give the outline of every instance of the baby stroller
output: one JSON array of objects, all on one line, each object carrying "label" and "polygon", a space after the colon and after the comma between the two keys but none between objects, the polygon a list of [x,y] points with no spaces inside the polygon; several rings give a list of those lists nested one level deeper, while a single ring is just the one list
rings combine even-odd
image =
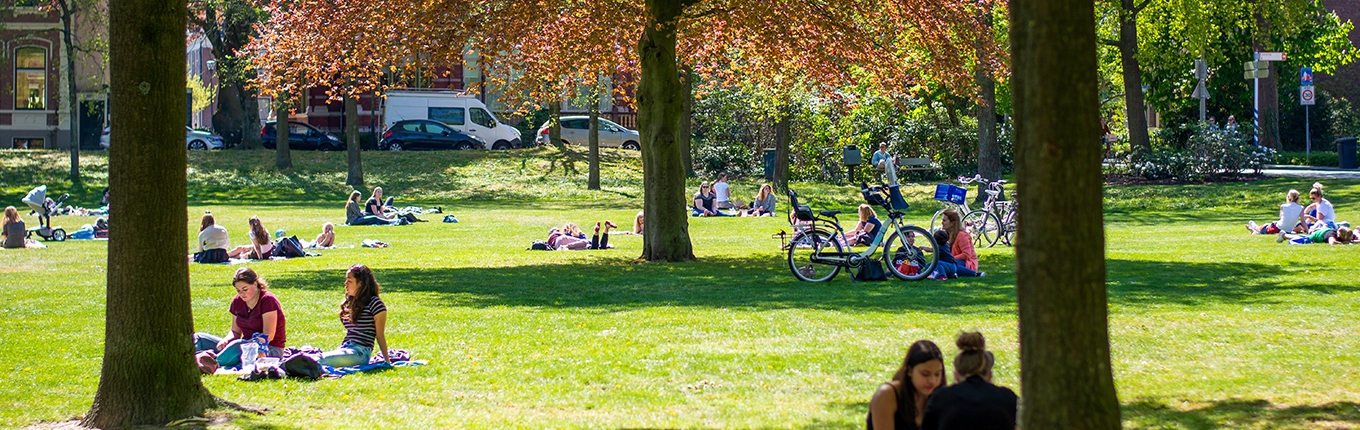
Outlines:
[{"label": "baby stroller", "polygon": [[51,227],[51,218],[70,195],[64,193],[56,200],[46,197],[46,185],[41,185],[29,192],[23,200],[32,210],[31,214],[38,214],[40,227],[27,230],[31,234],[35,232],[46,241],[64,241],[67,237],[67,233],[62,227]]}]

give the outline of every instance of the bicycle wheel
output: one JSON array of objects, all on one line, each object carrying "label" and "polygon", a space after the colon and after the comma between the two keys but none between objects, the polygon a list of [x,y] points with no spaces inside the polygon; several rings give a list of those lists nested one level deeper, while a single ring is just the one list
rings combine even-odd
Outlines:
[{"label": "bicycle wheel", "polygon": [[1000,239],[1007,245],[1014,246],[1014,239],[1017,228],[1017,211],[1012,207],[1002,221],[1001,226]]},{"label": "bicycle wheel", "polygon": [[823,282],[833,280],[841,270],[841,266],[834,266],[812,261],[812,257],[824,251],[829,252],[843,252],[842,246],[833,233],[819,230],[814,230],[808,232],[789,244],[788,257],[789,268],[797,279],[808,282]]},{"label": "bicycle wheel", "polygon": [[995,214],[985,210],[975,210],[966,214],[963,218],[963,224],[968,230],[976,246],[984,244],[988,247],[994,246],[1001,235],[1001,225],[1000,221]]},{"label": "bicycle wheel", "polygon": [[913,225],[901,226],[885,239],[883,254],[887,260],[889,272],[898,278],[904,280],[917,280],[924,279],[932,273],[936,265],[940,252],[949,252],[939,248],[932,235],[923,228]]},{"label": "bicycle wheel", "polygon": [[933,232],[937,227],[941,226],[941,220],[943,212],[952,206],[946,205],[947,206],[937,211],[932,217],[930,225],[928,230]]}]

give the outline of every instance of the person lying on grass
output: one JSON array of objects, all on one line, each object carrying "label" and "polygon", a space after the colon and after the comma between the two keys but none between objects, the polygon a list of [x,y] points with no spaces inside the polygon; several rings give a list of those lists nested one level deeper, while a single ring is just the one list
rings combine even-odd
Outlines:
[{"label": "person lying on grass", "polygon": [[1312,232],[1300,234],[1293,234],[1280,232],[1277,242],[1282,242],[1289,239],[1291,244],[1308,244],[1312,243],[1343,244],[1348,244],[1360,242],[1360,240],[1351,228],[1343,226],[1335,229],[1326,227],[1324,224],[1318,223]]},{"label": "person lying on grass", "polygon": [[335,236],[334,225],[329,222],[325,222],[322,227],[322,232],[317,236],[312,245],[315,247],[330,247],[334,245]]},{"label": "person lying on grass", "polygon": [[1015,430],[1018,398],[1014,392],[1008,388],[996,386],[992,382],[992,370],[995,360],[994,355],[985,348],[985,339],[980,332],[966,332],[959,335],[955,343],[960,351],[953,361],[955,384],[934,390],[927,402],[921,428],[925,430]]},{"label": "person lying on grass", "polygon": [[633,224],[633,229],[629,231],[625,231],[615,234],[632,235],[642,235],[644,226],[644,212],[640,211],[636,214]]},{"label": "person lying on grass", "polygon": [[[932,279],[941,280],[962,276],[979,277],[986,276],[985,272],[976,272],[954,258],[950,252],[946,251],[942,251],[938,257],[935,271],[932,275]],[[933,234],[934,239],[942,250],[949,250],[950,248],[948,237],[948,233],[944,230],[936,230]]]},{"label": "person lying on grass", "polygon": [[549,235],[547,240],[548,244],[552,249],[559,250],[611,249],[608,240],[609,230],[618,226],[607,219],[603,223],[604,231],[600,232],[602,224],[597,222],[594,234],[588,242],[583,232],[573,223],[566,223],[562,227],[550,229]]},{"label": "person lying on grass", "polygon": [[978,258],[970,235],[963,227],[959,214],[954,208],[944,210],[942,218],[942,230],[946,231],[951,244],[949,251],[953,257],[961,263],[960,267],[965,267],[974,271],[978,271]]},{"label": "person lying on grass", "polygon": [[941,351],[936,344],[928,340],[918,340],[910,346],[902,364],[889,382],[881,384],[872,397],[866,426],[871,430],[917,429],[922,423],[927,400],[936,389],[945,386],[943,359]]},{"label": "person lying on grass", "polygon": [[1252,234],[1277,234],[1281,232],[1305,233],[1307,228],[1302,219],[1302,215],[1304,211],[1304,207],[1299,204],[1299,198],[1300,194],[1296,189],[1292,189],[1287,192],[1285,203],[1280,205],[1279,219],[1270,223],[1258,227],[1254,221],[1248,221],[1247,228]]},{"label": "person lying on grass", "polygon": [[741,212],[741,216],[772,216],[775,210],[776,200],[771,185],[765,184],[761,186],[758,194],[752,203],[750,208]]},{"label": "person lying on grass", "polygon": [[394,224],[393,220],[384,219],[377,216],[365,214],[360,202],[362,198],[362,194],[356,190],[351,192],[348,202],[346,204],[346,224],[351,226],[368,225],[387,225]]},{"label": "person lying on grass", "polygon": [[193,335],[196,351],[212,350],[216,352],[218,365],[226,367],[235,367],[241,364],[241,343],[250,341],[255,334],[262,333],[268,338],[268,346],[266,356],[281,357],[286,344],[286,320],[279,300],[273,293],[268,291],[269,284],[249,267],[238,268],[232,280],[236,293],[229,306],[229,311],[233,316],[230,331],[222,337],[202,332]]},{"label": "person lying on grass", "polygon": [[356,264],[347,270],[344,283],[345,297],[340,306],[339,319],[346,330],[346,334],[339,348],[323,353],[318,363],[334,367],[347,367],[368,364],[372,355],[375,340],[388,366],[391,362],[385,332],[387,309],[383,300],[379,297],[380,287],[371,269],[361,264]]},{"label": "person lying on grass", "polygon": [[1314,183],[1310,193],[1310,198],[1312,202],[1303,212],[1303,218],[1311,226],[1316,226],[1316,224],[1323,224],[1329,228],[1336,228],[1335,221],[1336,216],[1333,205],[1328,200],[1324,198],[1323,187],[1322,183]]},{"label": "person lying on grass", "polygon": [[209,212],[205,212],[201,220],[200,231],[198,237],[199,251],[193,255],[193,261],[199,263],[226,263],[229,259],[230,240],[226,228],[215,223],[215,217]]},{"label": "person lying on grass", "polygon": [[246,258],[256,260],[266,260],[270,258],[275,245],[267,229],[262,225],[262,221],[257,217],[251,217],[248,221],[250,229],[249,235],[251,244],[239,247],[227,253],[229,258]]},{"label": "person lying on grass", "polygon": [[852,246],[869,245],[873,240],[882,226],[882,222],[877,218],[876,213],[871,206],[862,203],[858,208],[858,212],[859,220],[855,227],[845,233],[846,241]]}]

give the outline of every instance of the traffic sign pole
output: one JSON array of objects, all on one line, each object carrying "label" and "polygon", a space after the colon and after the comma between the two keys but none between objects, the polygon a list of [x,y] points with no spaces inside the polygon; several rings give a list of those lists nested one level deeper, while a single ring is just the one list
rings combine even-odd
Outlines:
[{"label": "traffic sign pole", "polygon": [[1315,103],[1316,94],[1312,86],[1312,70],[1309,66],[1300,68],[1301,84],[1300,101],[1305,107],[1305,130],[1306,150],[1305,159],[1311,161],[1311,135],[1310,112],[1310,106]]}]

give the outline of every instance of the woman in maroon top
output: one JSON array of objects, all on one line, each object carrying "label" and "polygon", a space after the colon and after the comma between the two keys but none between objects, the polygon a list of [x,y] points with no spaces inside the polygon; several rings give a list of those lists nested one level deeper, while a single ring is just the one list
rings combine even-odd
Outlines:
[{"label": "woman in maroon top", "polygon": [[237,292],[230,305],[229,311],[233,316],[231,330],[222,338],[208,333],[194,333],[196,351],[212,350],[217,352],[217,360],[220,366],[229,367],[239,366],[241,353],[240,343],[247,341],[256,333],[263,333],[269,338],[269,345],[266,356],[281,357],[286,340],[285,317],[279,301],[275,295],[267,291],[268,283],[248,267],[239,268],[233,278],[233,284]]}]

